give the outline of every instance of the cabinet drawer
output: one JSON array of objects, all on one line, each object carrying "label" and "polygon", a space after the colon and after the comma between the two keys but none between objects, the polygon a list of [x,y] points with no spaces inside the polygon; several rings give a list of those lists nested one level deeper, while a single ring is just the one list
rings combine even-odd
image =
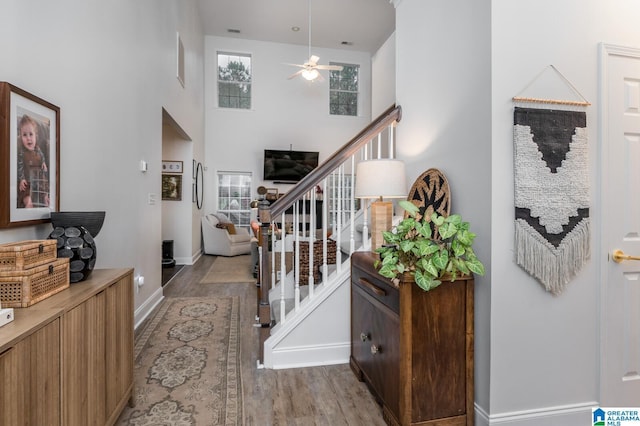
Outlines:
[{"label": "cabinet drawer", "polygon": [[386,306],[394,312],[399,313],[399,290],[393,286],[390,281],[380,275],[376,272],[372,273],[355,266],[352,269],[352,283],[376,300]]}]

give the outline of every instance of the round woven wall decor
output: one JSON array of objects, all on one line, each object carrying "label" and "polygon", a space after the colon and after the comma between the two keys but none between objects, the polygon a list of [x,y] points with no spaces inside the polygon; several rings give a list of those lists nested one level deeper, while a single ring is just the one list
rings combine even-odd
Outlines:
[{"label": "round woven wall decor", "polygon": [[[421,217],[423,216],[430,217],[434,211],[443,216],[448,216],[450,212],[451,201],[450,188],[447,180],[443,173],[437,169],[431,168],[426,171],[415,181],[410,190],[407,199],[417,206]],[[409,215],[405,212],[405,218]]]}]

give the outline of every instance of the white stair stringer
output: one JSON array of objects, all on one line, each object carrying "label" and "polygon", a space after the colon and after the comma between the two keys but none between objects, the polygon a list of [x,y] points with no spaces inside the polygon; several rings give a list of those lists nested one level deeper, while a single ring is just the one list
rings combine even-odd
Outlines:
[{"label": "white stair stringer", "polygon": [[293,368],[348,363],[350,352],[350,263],[346,260],[340,272],[332,273],[326,283],[316,286],[313,299],[308,297],[301,301],[299,310],[288,312],[286,322],[277,325],[271,329],[271,335],[264,343],[264,367],[274,369]]}]

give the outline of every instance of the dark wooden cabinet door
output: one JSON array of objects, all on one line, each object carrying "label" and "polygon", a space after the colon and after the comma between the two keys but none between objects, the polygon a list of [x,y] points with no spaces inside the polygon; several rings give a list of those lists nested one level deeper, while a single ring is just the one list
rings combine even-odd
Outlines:
[{"label": "dark wooden cabinet door", "polygon": [[362,293],[352,286],[351,342],[352,340],[351,354],[352,358],[358,363],[361,373],[369,377],[373,368],[370,352],[370,340],[372,332],[372,327],[373,307],[366,300]]},{"label": "dark wooden cabinet door", "polygon": [[428,292],[424,292],[411,282],[405,289],[413,293],[407,302],[411,304],[411,317],[404,318],[406,330],[411,330],[410,339],[406,344],[407,350],[412,352],[411,377],[407,377],[413,388],[411,392],[412,422],[465,415],[467,407],[467,373],[466,352],[467,346],[465,329],[466,323],[466,286],[462,283],[445,282],[440,286]]},{"label": "dark wooden cabinet door", "polygon": [[377,399],[392,412],[397,413],[399,408],[400,331],[398,312],[399,304],[399,295],[397,290],[384,281],[361,270],[354,269],[352,277],[352,356],[357,363],[361,372]]},{"label": "dark wooden cabinet door", "polygon": [[[371,384],[374,388],[378,389],[384,404],[394,413],[398,413],[399,408],[400,352],[400,346],[399,342],[400,332],[398,315],[386,306],[382,305],[375,306],[376,314],[372,319],[372,333],[369,347],[369,351],[372,361],[373,368],[370,376]],[[372,304],[377,305],[374,299]]]}]

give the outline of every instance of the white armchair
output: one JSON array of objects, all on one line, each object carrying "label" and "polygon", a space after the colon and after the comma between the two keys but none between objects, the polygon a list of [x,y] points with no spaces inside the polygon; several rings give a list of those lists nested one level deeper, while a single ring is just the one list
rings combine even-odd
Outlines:
[{"label": "white armchair", "polygon": [[223,227],[216,226],[221,223],[227,223],[225,215],[217,214],[208,214],[202,217],[202,227],[204,250],[205,254],[225,256],[233,256],[251,253],[251,236],[247,230],[243,228],[237,228],[235,234],[230,233]]}]

